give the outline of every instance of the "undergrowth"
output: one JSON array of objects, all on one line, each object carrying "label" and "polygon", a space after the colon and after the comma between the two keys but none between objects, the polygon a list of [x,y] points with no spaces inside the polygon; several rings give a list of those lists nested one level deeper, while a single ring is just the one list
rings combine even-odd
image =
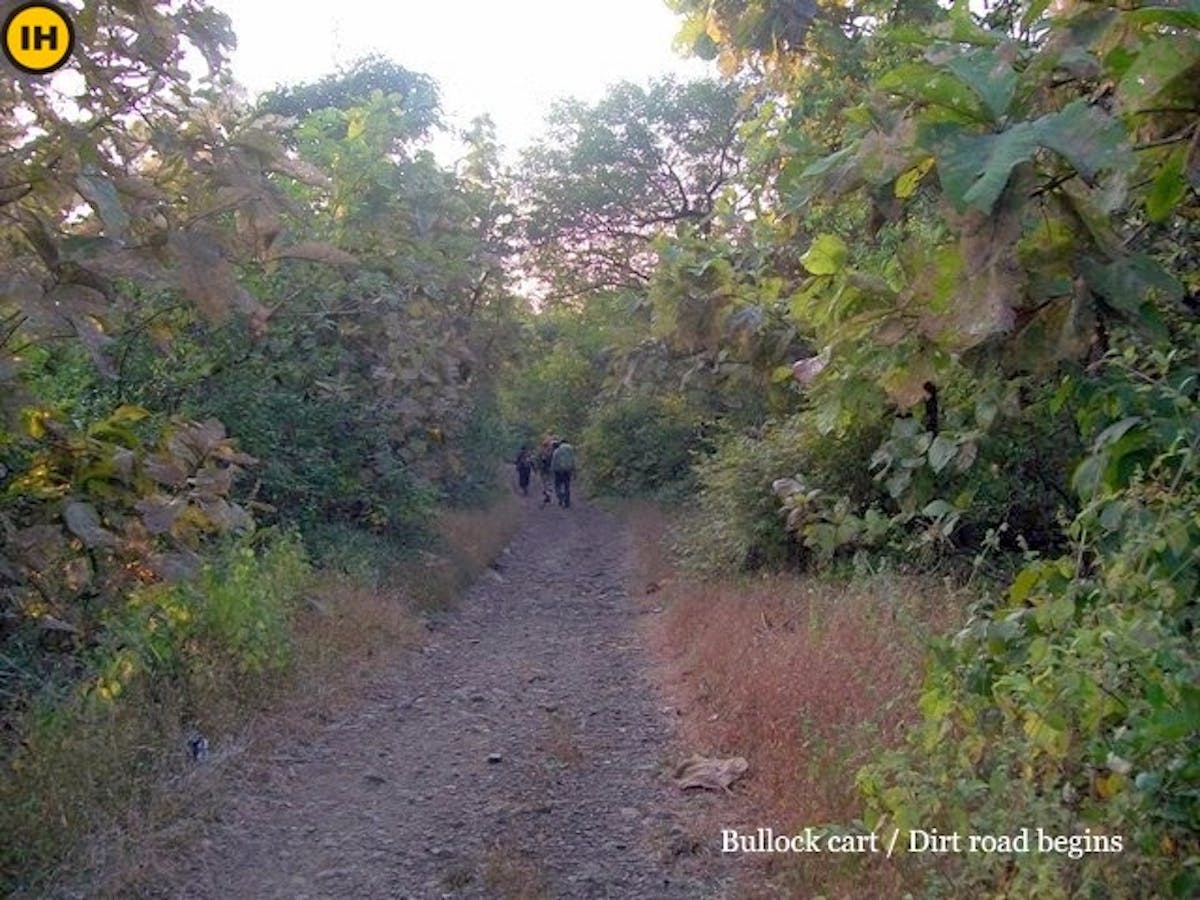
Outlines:
[{"label": "undergrowth", "polygon": [[489,508],[452,510],[439,517],[430,549],[408,559],[389,556],[387,544],[358,534],[340,566],[327,554],[323,568],[313,569],[297,537],[268,531],[235,544],[191,582],[148,586],[132,593],[112,615],[88,655],[85,671],[69,671],[24,707],[6,714],[0,742],[0,836],[0,885],[7,896],[42,896],[49,886],[68,881],[112,897],[138,893],[156,855],[177,853],[182,821],[203,819],[204,801],[192,778],[202,770],[189,742],[203,735],[217,762],[251,722],[278,710],[309,707],[317,710],[341,700],[354,676],[419,638],[419,612],[442,608],[493,560],[515,531],[520,507],[509,496]]}]

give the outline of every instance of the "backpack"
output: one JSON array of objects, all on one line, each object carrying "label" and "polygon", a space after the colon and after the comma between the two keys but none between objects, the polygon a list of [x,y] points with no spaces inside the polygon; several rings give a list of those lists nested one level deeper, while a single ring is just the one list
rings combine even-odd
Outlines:
[{"label": "backpack", "polygon": [[575,468],[575,456],[573,448],[570,444],[563,442],[554,452],[552,459],[551,467],[554,472],[573,472]]}]

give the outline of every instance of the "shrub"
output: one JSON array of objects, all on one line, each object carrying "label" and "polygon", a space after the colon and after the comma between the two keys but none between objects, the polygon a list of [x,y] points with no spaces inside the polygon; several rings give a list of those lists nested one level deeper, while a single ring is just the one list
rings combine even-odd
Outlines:
[{"label": "shrub", "polygon": [[1003,596],[979,607],[963,632],[939,645],[920,704],[924,720],[906,749],[861,772],[859,784],[872,810],[871,826],[886,818],[897,827],[1009,835],[1040,828],[1047,834],[1122,840],[1122,849],[1083,853],[962,854],[931,875],[930,895],[1083,896],[1195,896],[1200,887],[1200,663],[1194,635],[1200,579],[1200,416],[1195,387],[1200,368],[1181,354],[1111,360],[1108,374],[1079,385],[1077,419],[1092,443],[1072,478],[1081,506],[1070,529],[1071,551],[1056,558],[1030,559]]},{"label": "shrub", "polygon": [[482,506],[495,497],[499,484],[497,477],[497,464],[512,452],[508,445],[510,441],[500,414],[496,397],[491,393],[484,393],[472,409],[463,432],[456,442],[460,453],[454,471],[444,484],[443,491],[448,502],[455,507]]},{"label": "shrub", "polygon": [[1076,425],[1058,404],[1054,387],[1018,381],[1001,384],[968,377],[941,394],[940,426],[933,432],[917,416],[897,416],[891,423],[890,433],[871,457],[872,470],[888,496],[887,511],[896,513],[896,544],[908,551],[918,548],[938,554],[964,548],[974,550],[1003,533],[1007,550],[1021,545],[1056,552],[1064,547],[1063,522],[1071,519],[1078,507],[1069,493],[1068,473],[1082,450]]},{"label": "shrub", "polygon": [[0,755],[7,776],[0,784],[0,888],[16,888],[33,873],[46,872],[77,839],[96,830],[147,790],[154,774],[180,756],[183,736],[193,725],[213,734],[221,720],[271,684],[292,663],[292,619],[296,601],[309,582],[310,570],[298,537],[262,531],[255,537],[232,542],[190,582],[148,585],[134,590],[121,602],[112,604],[98,625],[93,644],[74,655],[75,666],[56,670],[48,682],[27,685],[23,702],[10,702]]},{"label": "shrub", "polygon": [[597,492],[626,496],[660,492],[666,489],[679,489],[690,480],[693,456],[705,446],[698,422],[678,398],[637,396],[612,402],[596,412],[583,435],[581,466],[586,472],[592,486]]},{"label": "shrub", "polygon": [[260,499],[274,508],[277,521],[297,526],[307,534],[320,524],[337,521],[400,535],[420,528],[430,517],[434,495],[393,451],[386,427],[363,406],[343,402],[336,398],[275,389],[263,391],[254,380],[242,375],[219,386],[196,408],[225,422],[246,451],[259,459]]},{"label": "shrub", "polygon": [[873,425],[858,426],[836,438],[819,435],[810,415],[802,413],[765,427],[758,436],[740,435],[725,438],[713,455],[697,463],[695,473],[698,484],[694,508],[680,528],[680,549],[693,567],[715,572],[803,562],[808,552],[788,531],[772,483],[802,473],[809,484],[846,501],[853,508],[862,509],[878,498],[880,492],[868,470],[867,461],[880,438],[881,429]]}]

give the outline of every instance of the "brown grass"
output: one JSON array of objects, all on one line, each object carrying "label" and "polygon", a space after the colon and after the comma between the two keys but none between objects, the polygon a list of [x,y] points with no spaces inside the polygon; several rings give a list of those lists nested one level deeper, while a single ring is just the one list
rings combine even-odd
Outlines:
[{"label": "brown grass", "polygon": [[551,713],[549,717],[548,732],[545,749],[549,756],[568,767],[578,767],[583,763],[584,757],[576,739],[575,731],[570,722],[559,713]]},{"label": "brown grass", "polygon": [[[233,791],[253,789],[245,760],[267,756],[284,743],[321,729],[333,711],[350,703],[366,675],[421,639],[423,631],[416,611],[445,606],[499,554],[519,524],[519,505],[507,496],[489,509],[447,512],[436,525],[442,540],[436,574],[423,561],[395,569],[384,588],[370,588],[345,576],[318,573],[293,618],[294,663],[287,671],[249,677],[217,658],[185,680],[135,680],[117,705],[65,718],[63,727],[48,731],[30,722],[10,723],[33,739],[21,756],[22,769],[0,772],[0,841],[21,841],[24,861],[16,871],[0,871],[0,886],[7,881],[13,896],[39,896],[47,884],[86,884],[88,896],[130,896],[153,886],[159,870],[202,834],[205,823],[220,813],[222,797]],[[195,721],[216,750],[210,765],[196,766],[187,755],[183,726]]]},{"label": "brown grass", "polygon": [[[669,702],[682,712],[680,735],[686,752],[747,757],[752,768],[745,782],[737,787],[736,809],[721,809],[722,821],[708,824],[713,836],[734,817],[748,827],[771,827],[783,833],[827,823],[849,824],[863,815],[853,784],[857,769],[885,748],[896,745],[914,720],[926,637],[943,631],[960,618],[965,599],[939,582],[913,577],[885,576],[847,584],[819,578],[782,575],[711,582],[692,581],[674,571],[658,537],[669,525],[661,512],[640,507],[631,513],[639,555],[634,588],[647,610],[662,609],[661,614],[646,616],[647,634]],[[771,858],[755,879],[800,895],[861,896],[896,897],[913,888],[913,876],[900,862],[879,857],[795,856]],[[761,884],[746,886],[752,896],[765,889]]]},{"label": "brown grass", "polygon": [[439,544],[436,551],[423,554],[419,561],[397,567],[392,580],[401,585],[416,609],[429,611],[448,607],[462,590],[484,572],[499,555],[517,529],[521,516],[521,505],[511,492],[506,491],[496,503],[485,509],[445,510],[438,518],[435,528]]},{"label": "brown grass", "polygon": [[485,855],[483,880],[494,896],[508,900],[545,900],[552,896],[544,877],[535,862],[522,854],[519,849],[498,842]]}]

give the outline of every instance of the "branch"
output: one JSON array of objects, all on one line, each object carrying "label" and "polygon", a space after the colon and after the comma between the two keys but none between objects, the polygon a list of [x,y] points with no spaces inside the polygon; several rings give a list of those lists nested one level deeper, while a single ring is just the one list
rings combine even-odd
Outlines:
[{"label": "branch", "polygon": [[10,322],[16,321],[0,339],[0,347],[4,346],[24,323],[28,320],[28,316],[21,311],[17,311],[7,318],[4,323],[6,325]]},{"label": "branch", "polygon": [[1038,187],[1031,191],[1029,195],[1030,199],[1046,194],[1056,189],[1077,176],[1077,172],[1074,171],[1055,177],[1045,184]]},{"label": "branch", "polygon": [[1191,139],[1192,133],[1196,131],[1197,127],[1197,122],[1185,127],[1171,136],[1135,145],[1134,144],[1133,150],[1138,151],[1185,141]]}]

